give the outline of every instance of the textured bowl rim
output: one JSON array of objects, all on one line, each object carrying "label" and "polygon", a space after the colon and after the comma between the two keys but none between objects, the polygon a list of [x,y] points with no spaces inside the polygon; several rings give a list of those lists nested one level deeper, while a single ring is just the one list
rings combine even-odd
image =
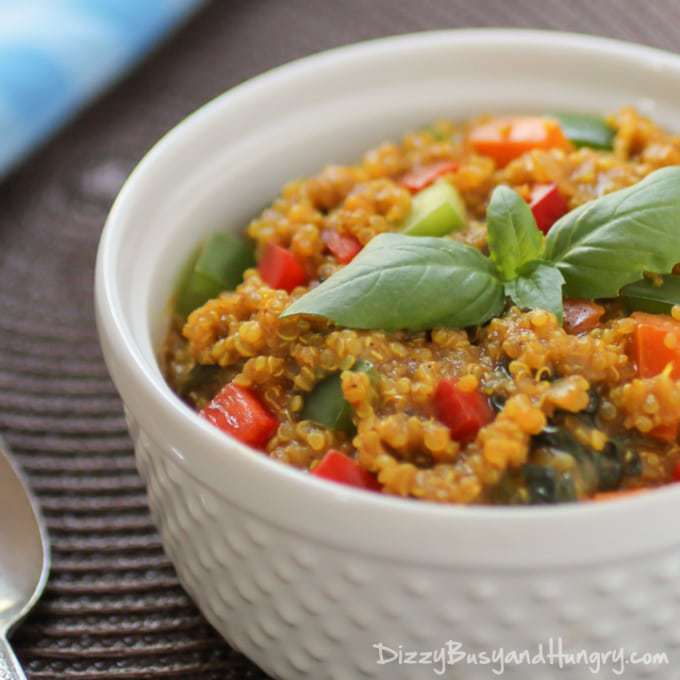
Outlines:
[{"label": "textured bowl rim", "polygon": [[[133,202],[143,197],[159,168],[176,161],[173,151],[183,139],[205,126],[235,101],[253,96],[264,89],[338,63],[370,59],[373,55],[457,43],[516,44],[550,50],[556,46],[588,52],[591,56],[624,57],[646,67],[672,70],[680,78],[680,57],[654,48],[609,39],[563,32],[504,29],[465,29],[415,33],[378,39],[337,48],[290,62],[238,85],[197,110],[171,130],[147,153],[124,185],[109,214],[102,236],[97,256],[95,289],[97,322],[109,369],[125,401],[144,400],[152,413],[144,423],[144,413],[131,410],[151,437],[164,440],[168,427],[181,445],[174,447],[171,440],[165,448],[188,473],[231,503],[213,476],[215,466],[238,466],[245,483],[255,485],[270,503],[253,502],[247,510],[278,525],[336,546],[352,546],[358,552],[398,555],[404,561],[451,565],[450,546],[435,547],[444,530],[456,536],[458,564],[480,563],[484,543],[484,562],[498,561],[508,568],[545,564],[564,565],[588,559],[604,561],[667,547],[676,541],[680,524],[649,530],[646,526],[657,517],[680,516],[680,487],[669,486],[620,501],[523,508],[443,505],[359,491],[319,480],[260,454],[219,432],[182,403],[168,388],[161,386],[132,335],[122,307],[114,273],[126,226],[134,220]],[[185,452],[192,446],[199,451],[204,460],[187,459]],[[536,551],[536,537],[540,536],[546,551]],[[639,528],[636,544],[624,540]],[[291,496],[301,512],[292,514]],[[562,539],[542,539],[560,533]],[[602,545],[611,536],[615,545]]]}]

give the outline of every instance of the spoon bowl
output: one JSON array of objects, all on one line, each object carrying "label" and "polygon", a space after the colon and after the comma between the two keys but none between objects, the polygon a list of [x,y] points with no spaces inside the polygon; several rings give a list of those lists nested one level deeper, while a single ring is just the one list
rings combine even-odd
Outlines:
[{"label": "spoon bowl", "polygon": [[49,548],[46,530],[36,502],[17,467],[12,463],[7,446],[0,437],[0,679],[5,680],[17,680],[25,677],[7,641],[13,629],[31,609],[43,591],[49,571]]}]

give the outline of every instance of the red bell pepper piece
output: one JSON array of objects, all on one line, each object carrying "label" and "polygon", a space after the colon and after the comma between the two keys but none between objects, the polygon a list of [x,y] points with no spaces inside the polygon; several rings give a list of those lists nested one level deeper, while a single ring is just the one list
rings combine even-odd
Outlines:
[{"label": "red bell pepper piece", "polygon": [[339,263],[346,264],[350,262],[361,250],[362,246],[358,240],[351,235],[341,234],[333,230],[324,230],[322,233],[322,239],[330,251]]},{"label": "red bell pepper piece", "polygon": [[303,268],[291,251],[278,245],[269,244],[257,267],[263,281],[272,288],[285,290],[290,293],[294,288],[307,282],[307,276]]},{"label": "red bell pepper piece", "polygon": [[269,412],[254,393],[245,388],[229,383],[223,388],[201,412],[202,416],[221,430],[242,442],[256,448],[262,448],[266,445],[277,429],[279,424],[277,418]]},{"label": "red bell pepper piece", "polygon": [[642,312],[636,312],[631,315],[637,322],[633,335],[632,346],[632,356],[637,365],[638,373],[641,378],[649,378],[659,374],[670,364],[672,365],[671,377],[675,380],[680,379],[680,323],[669,316],[653,314]]},{"label": "red bell pepper piece", "polygon": [[311,471],[312,475],[338,483],[358,488],[375,491],[381,491],[381,486],[374,475],[364,468],[355,460],[339,451],[330,449],[321,460]]},{"label": "red bell pepper piece", "polygon": [[440,421],[448,426],[454,439],[461,442],[466,443],[474,439],[481,428],[493,420],[494,413],[486,397],[478,390],[464,391],[457,386],[457,380],[446,378],[439,382],[435,395],[435,403],[437,415]]},{"label": "red bell pepper piece", "polygon": [[403,175],[400,180],[400,184],[404,187],[415,193],[420,191],[430,185],[438,178],[443,175],[454,171],[458,169],[458,163],[444,160],[421,166],[416,167]]},{"label": "red bell pepper piece", "polygon": [[[676,380],[680,378],[680,323],[669,316],[635,312],[632,316],[637,322],[633,336],[632,347],[632,355],[637,365],[638,375],[642,378],[650,378],[662,372],[668,365],[672,365],[671,377]],[[649,432],[649,436],[670,443],[677,440],[679,427],[678,422],[657,426]]]},{"label": "red bell pepper piece", "polygon": [[676,465],[674,469],[673,477],[674,481],[679,482],[680,482],[680,460]]},{"label": "red bell pepper piece", "polygon": [[596,327],[605,312],[605,308],[598,304],[591,301],[579,299],[566,299],[564,302],[564,327],[567,333],[572,334],[577,334],[589,331]]},{"label": "red bell pepper piece", "polygon": [[535,185],[532,191],[530,206],[538,227],[546,235],[550,229],[557,220],[568,212],[568,204],[555,183],[541,184]]},{"label": "red bell pepper piece", "polygon": [[652,429],[647,435],[651,437],[666,442],[671,443],[677,440],[678,432],[678,422],[665,425],[660,425]]},{"label": "red bell pepper piece", "polygon": [[476,152],[494,159],[498,167],[503,167],[516,158],[533,149],[548,149],[555,148],[569,150],[572,146],[565,136],[558,121],[551,118],[526,116],[524,117],[507,117],[495,118],[472,129],[469,136],[469,141]]}]

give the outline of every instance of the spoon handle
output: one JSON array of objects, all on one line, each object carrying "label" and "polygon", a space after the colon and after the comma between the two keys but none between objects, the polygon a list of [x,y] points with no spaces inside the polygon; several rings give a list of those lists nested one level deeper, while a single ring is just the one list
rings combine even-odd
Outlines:
[{"label": "spoon handle", "polygon": [[0,680],[26,680],[26,677],[6,638],[0,636]]}]

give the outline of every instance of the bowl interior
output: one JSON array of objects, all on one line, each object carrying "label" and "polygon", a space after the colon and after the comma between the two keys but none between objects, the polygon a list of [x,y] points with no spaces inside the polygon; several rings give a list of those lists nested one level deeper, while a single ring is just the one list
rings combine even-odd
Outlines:
[{"label": "bowl interior", "polygon": [[[166,402],[155,415],[186,419],[186,443],[200,427],[164,384],[156,358],[168,324],[167,303],[184,262],[195,245],[216,229],[243,230],[250,219],[274,199],[285,181],[314,172],[330,162],[349,162],[384,140],[397,140],[403,133],[439,117],[461,119],[483,112],[613,111],[630,103],[666,126],[675,127],[680,119],[680,58],[650,49],[586,36],[524,31],[472,31],[433,32],[376,41],[317,55],[266,74],[232,90],[199,111],[160,141],[135,171],[116,202],[103,237],[98,262],[98,310],[101,331],[114,378],[132,412],[154,411],[141,401],[161,395]],[[126,380],[119,378],[120,367],[136,364]],[[382,504],[394,508],[397,502],[386,498]],[[277,475],[293,479],[288,470]],[[441,512],[422,508],[416,512]]]}]

